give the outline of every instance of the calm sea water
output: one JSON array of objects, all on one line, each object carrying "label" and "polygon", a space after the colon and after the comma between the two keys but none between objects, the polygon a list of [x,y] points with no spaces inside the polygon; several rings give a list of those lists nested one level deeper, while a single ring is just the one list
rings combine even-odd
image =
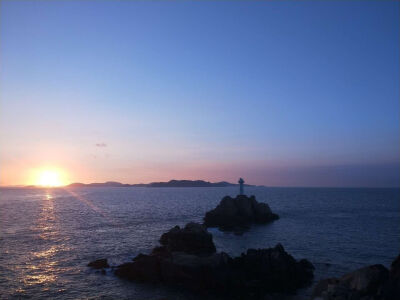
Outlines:
[{"label": "calm sea water", "polygon": [[[157,245],[161,234],[175,225],[183,225],[190,221],[201,221],[206,211],[215,207],[223,196],[237,194],[237,188],[87,188],[70,190],[58,189],[11,189],[1,188],[0,193],[0,299],[12,298],[91,299],[160,299],[166,297],[170,299],[193,299],[192,295],[169,288],[123,281],[109,273],[103,275],[86,267],[87,263],[94,259],[107,257],[113,266],[128,261],[140,252],[147,252]],[[248,248],[263,248],[273,246],[279,242],[296,258],[308,258],[316,267],[316,281],[322,277],[338,276],[348,271],[370,264],[380,263],[388,266],[399,253],[400,243],[400,189],[327,189],[305,188],[260,188],[246,188],[246,193],[256,195],[258,201],[267,202],[281,218],[270,225],[257,226],[240,236],[211,229],[217,249],[236,256]],[[299,292],[299,297],[306,297],[311,289]]]}]

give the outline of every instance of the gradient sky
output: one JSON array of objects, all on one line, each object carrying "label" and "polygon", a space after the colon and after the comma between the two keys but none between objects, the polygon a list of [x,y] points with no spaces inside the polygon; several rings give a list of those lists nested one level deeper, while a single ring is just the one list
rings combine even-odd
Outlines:
[{"label": "gradient sky", "polygon": [[33,171],[45,168],[55,168],[64,172],[66,182],[90,182],[112,180],[130,183],[184,179],[224,180],[235,181],[241,175],[248,183],[278,186],[400,186],[400,119],[399,91],[400,75],[399,48],[400,42],[399,1],[393,1],[310,1],[239,2],[129,1],[2,1],[0,12],[0,185],[31,184]]}]

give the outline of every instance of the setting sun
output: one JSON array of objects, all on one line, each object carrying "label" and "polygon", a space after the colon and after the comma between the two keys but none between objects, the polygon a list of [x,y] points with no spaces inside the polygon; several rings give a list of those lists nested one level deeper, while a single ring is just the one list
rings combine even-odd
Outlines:
[{"label": "setting sun", "polygon": [[36,185],[47,187],[55,187],[64,185],[59,172],[51,170],[42,170],[44,171],[40,171],[37,178]]}]

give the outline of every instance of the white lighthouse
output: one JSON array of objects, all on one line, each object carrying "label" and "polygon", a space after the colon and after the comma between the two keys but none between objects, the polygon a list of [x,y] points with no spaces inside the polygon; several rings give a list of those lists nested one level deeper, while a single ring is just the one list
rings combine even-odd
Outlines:
[{"label": "white lighthouse", "polygon": [[244,181],[241,177],[238,182],[239,184],[240,191],[240,195],[244,195],[243,187]]}]

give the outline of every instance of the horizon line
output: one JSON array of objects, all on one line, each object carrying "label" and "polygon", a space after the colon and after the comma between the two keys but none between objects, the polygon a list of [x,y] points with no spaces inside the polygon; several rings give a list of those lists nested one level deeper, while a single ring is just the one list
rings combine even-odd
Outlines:
[{"label": "horizon line", "polygon": [[[89,185],[95,183],[103,183],[112,182],[119,183],[125,185],[132,185],[126,188],[142,188],[137,186],[136,187],[133,185],[148,185],[152,183],[165,183],[177,179],[172,179],[168,181],[154,181],[146,183],[123,183],[118,181],[108,180],[110,181],[85,183],[81,182],[72,182],[65,185],[55,186],[26,185],[21,184],[13,185],[1,185],[0,183],[0,188],[27,188],[50,189],[56,189],[65,188],[73,184],[82,184]],[[361,189],[400,189],[400,186],[325,186],[311,185],[307,186],[297,185],[267,185],[263,184],[259,185],[249,183],[245,183],[251,187],[277,188],[324,188]],[[215,183],[226,182],[233,185],[239,185],[236,183],[232,183],[224,180],[215,182],[203,180],[193,180],[184,179],[176,181],[184,181],[182,180],[191,181],[202,181],[211,183]],[[177,188],[187,188],[185,187],[174,187]],[[123,188],[121,187],[114,187],[117,188]],[[226,188],[229,188],[229,186],[225,187]],[[200,188],[205,188],[203,187],[197,187]],[[217,187],[220,188],[224,188],[224,187]],[[157,188],[156,186],[152,188]]]}]

